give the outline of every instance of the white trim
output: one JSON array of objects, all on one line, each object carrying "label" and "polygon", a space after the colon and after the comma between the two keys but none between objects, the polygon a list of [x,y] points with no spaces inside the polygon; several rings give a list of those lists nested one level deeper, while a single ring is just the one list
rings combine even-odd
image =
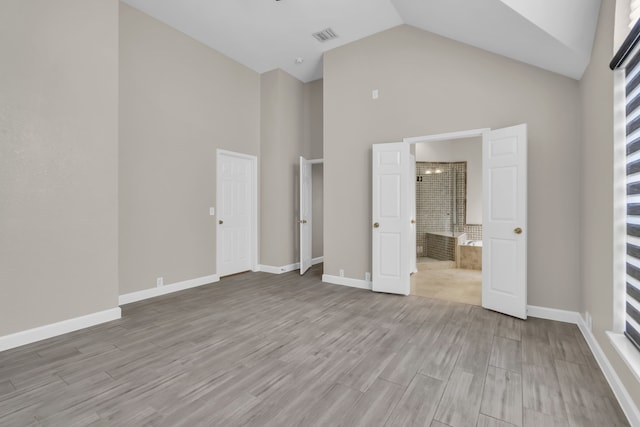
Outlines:
[{"label": "white trim", "polygon": [[635,377],[640,384],[640,352],[624,334],[607,331],[607,334],[615,350],[616,350]]},{"label": "white trim", "polygon": [[362,289],[371,290],[372,288],[371,281],[350,278],[323,274],[322,279],[323,282],[333,284],[340,285]]},{"label": "white trim", "polygon": [[3,351],[64,334],[121,318],[121,309],[117,307],[112,309],[102,311],[58,322],[0,337],[0,351]]},{"label": "white trim", "polygon": [[174,283],[160,287],[152,288],[121,295],[119,297],[119,305],[123,305],[159,296],[192,288],[217,282],[219,282],[220,278],[217,274],[211,275]]},{"label": "white trim", "polygon": [[411,144],[421,143],[426,142],[443,141],[467,138],[476,137],[480,137],[486,132],[492,130],[489,128],[480,128],[482,129],[477,129],[462,131],[452,132],[440,134],[421,136],[403,138],[403,142]]},{"label": "white trim", "polygon": [[[593,334],[589,329],[584,319],[578,312],[535,306],[527,306],[528,316],[577,324],[606,379],[628,420],[631,426],[640,426],[640,411],[621,381]],[[620,334],[608,332],[607,333],[615,349],[620,352],[618,346],[620,337],[626,341],[626,337]],[[622,357],[627,364],[629,362],[621,352]],[[633,348],[636,356],[640,359],[635,348]],[[631,368],[636,376],[638,372]],[[629,346],[633,345],[630,343],[626,342]]]},{"label": "white trim", "polygon": [[[220,155],[224,155],[229,156],[251,160],[251,171],[252,175],[251,184],[251,264],[251,271],[258,271],[258,239],[259,229],[258,192],[258,160],[257,156],[220,149],[216,149],[216,205],[219,213],[220,201],[220,179],[219,175],[220,169],[219,165],[220,159]],[[217,218],[215,222],[216,230],[216,268],[219,273],[220,257],[221,254],[218,229],[218,221]]]},{"label": "white trim", "polygon": [[544,307],[528,305],[527,308],[527,315],[532,317],[545,319],[577,324],[583,319],[578,312]]},{"label": "white trim", "polygon": [[607,357],[598,343],[594,335],[588,329],[584,321],[581,316],[578,326],[582,333],[597,362],[612,390],[631,426],[640,426],[640,411],[636,405],[618,376]]},{"label": "white trim", "polygon": [[309,163],[313,165],[314,164],[323,164],[323,160],[322,158],[320,159],[314,159],[308,160]]},{"label": "white trim", "polygon": [[[272,274],[281,274],[300,269],[300,262],[295,263],[283,266],[275,266],[263,265],[261,264],[257,266],[257,271],[264,272]],[[312,265],[314,265],[325,262],[323,256],[312,259]]]}]

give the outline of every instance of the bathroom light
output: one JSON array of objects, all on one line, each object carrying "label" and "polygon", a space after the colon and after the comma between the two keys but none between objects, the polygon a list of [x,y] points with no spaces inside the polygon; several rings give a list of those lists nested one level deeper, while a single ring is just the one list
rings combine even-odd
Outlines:
[{"label": "bathroom light", "polygon": [[430,170],[425,170],[425,174],[432,174],[432,171]]},{"label": "bathroom light", "polygon": [[442,170],[438,169],[436,169],[435,172],[437,174],[442,173]]}]

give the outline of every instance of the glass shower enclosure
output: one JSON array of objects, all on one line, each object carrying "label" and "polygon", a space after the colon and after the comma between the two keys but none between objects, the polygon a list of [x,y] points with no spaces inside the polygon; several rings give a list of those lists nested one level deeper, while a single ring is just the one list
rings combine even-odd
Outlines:
[{"label": "glass shower enclosure", "polygon": [[417,240],[416,245],[418,258],[428,258],[441,261],[454,261],[457,239],[463,232],[466,219],[466,204],[467,166],[466,162],[416,162],[416,223]]}]

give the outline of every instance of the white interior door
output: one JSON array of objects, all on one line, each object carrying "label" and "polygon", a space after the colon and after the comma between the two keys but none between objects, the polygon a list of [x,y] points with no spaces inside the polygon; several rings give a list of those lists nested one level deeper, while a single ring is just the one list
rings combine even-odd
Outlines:
[{"label": "white interior door", "polygon": [[251,246],[252,230],[252,171],[253,165],[251,159],[234,155],[230,153],[218,152],[217,189],[218,218],[217,229],[217,269],[220,276],[228,275],[246,271],[252,268]]},{"label": "white interior door", "polygon": [[416,181],[417,177],[416,170],[416,160],[415,155],[411,154],[410,158],[411,182],[410,193],[408,198],[410,202],[411,220],[410,254],[411,264],[410,270],[412,274],[417,272],[417,223],[416,200]]},{"label": "white interior door", "polygon": [[300,211],[299,224],[300,246],[300,275],[304,274],[312,265],[312,163],[301,156],[300,159]]},{"label": "white interior door", "polygon": [[483,251],[482,278],[482,303],[483,307],[526,320],[527,289],[527,126],[523,124],[517,126],[484,132],[483,137]]},{"label": "white interior door", "polygon": [[411,173],[409,144],[404,143],[373,144],[372,175],[372,285],[373,291],[408,295],[410,291],[410,263],[411,215],[409,192],[412,178]]}]

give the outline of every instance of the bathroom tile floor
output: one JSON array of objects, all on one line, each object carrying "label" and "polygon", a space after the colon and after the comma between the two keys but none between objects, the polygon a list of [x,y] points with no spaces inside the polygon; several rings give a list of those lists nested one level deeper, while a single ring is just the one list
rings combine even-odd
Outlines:
[{"label": "bathroom tile floor", "polygon": [[417,258],[417,262],[418,264],[429,263],[440,263],[441,261],[434,258],[426,257],[419,257]]},{"label": "bathroom tile floor", "polygon": [[444,269],[448,269],[455,268],[455,261],[443,261],[431,258],[423,257],[419,257],[417,260],[417,266],[418,270]]},{"label": "bathroom tile floor", "polygon": [[482,272],[477,270],[455,269],[427,269],[419,271],[411,276],[411,294],[413,295],[434,298],[442,300],[457,302],[475,305],[481,305],[481,278]]}]

